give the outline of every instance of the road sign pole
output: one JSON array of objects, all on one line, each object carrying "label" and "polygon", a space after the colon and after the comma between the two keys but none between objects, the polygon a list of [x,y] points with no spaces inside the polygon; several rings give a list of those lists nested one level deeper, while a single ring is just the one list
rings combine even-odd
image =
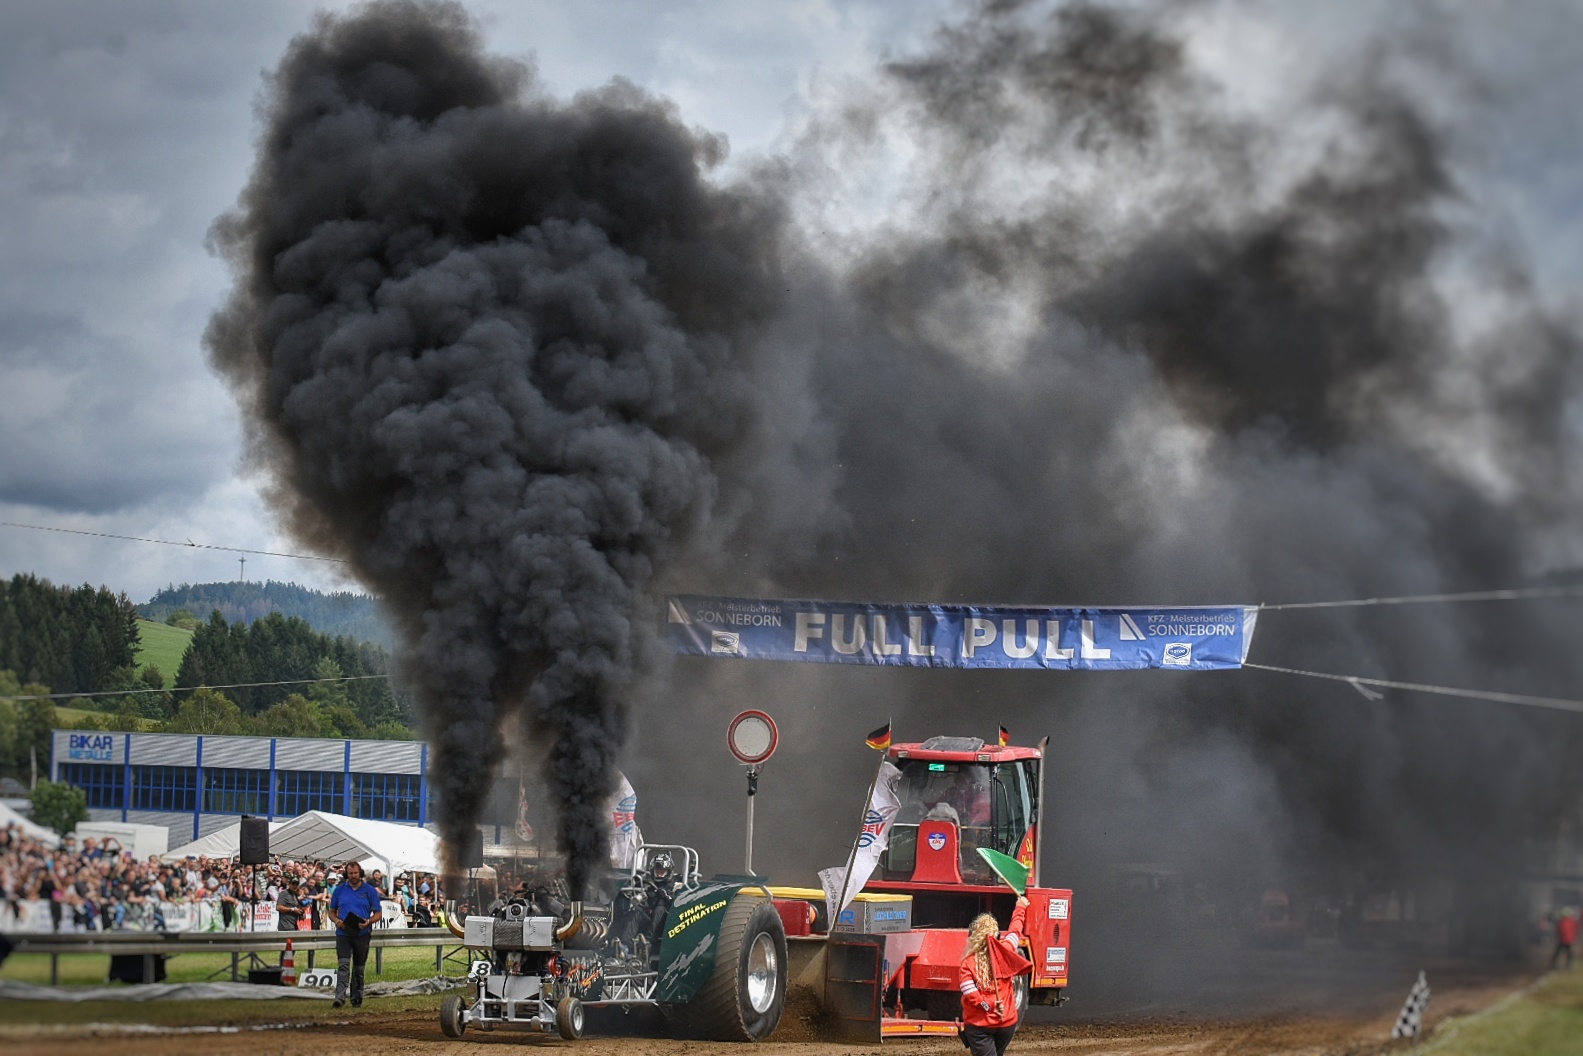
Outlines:
[{"label": "road sign pole", "polygon": [[754,875],[752,862],[754,842],[754,816],[758,771],[756,766],[748,766],[747,771],[746,849],[745,860],[745,875]]},{"label": "road sign pole", "polygon": [[747,774],[747,798],[744,874],[753,875],[754,811],[760,765],[772,755],[778,742],[778,731],[772,718],[762,711],[750,710],[738,714],[728,726],[727,739],[732,754],[745,766]]}]

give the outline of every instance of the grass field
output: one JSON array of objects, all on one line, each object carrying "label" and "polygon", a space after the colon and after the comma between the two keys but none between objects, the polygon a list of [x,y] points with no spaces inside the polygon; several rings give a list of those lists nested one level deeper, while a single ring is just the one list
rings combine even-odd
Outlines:
[{"label": "grass field", "polygon": [[1414,1052],[1439,1056],[1573,1056],[1583,1051],[1583,965],[1577,971],[1552,973],[1528,993],[1503,1002],[1483,1014],[1446,1021]]},{"label": "grass field", "polygon": [[173,684],[183,655],[192,637],[192,632],[184,629],[140,619],[137,624],[141,642],[137,662],[139,667],[150,664],[158,668],[165,677],[167,686]]},{"label": "grass field", "polygon": [[[55,708],[56,720],[62,727],[72,727],[88,716],[102,717],[102,713],[83,709],[60,706]],[[147,730],[153,730],[159,725],[158,720],[146,719],[140,720],[140,729]]]},{"label": "grass field", "polygon": [[[47,1024],[110,1023],[144,1023],[172,1026],[220,1023],[271,1022],[341,1016],[327,1001],[289,998],[263,1001],[231,1000],[65,1003],[25,1001],[0,1001],[0,1027]],[[371,953],[366,971],[369,983],[434,977],[434,949],[426,947],[399,947],[384,950],[382,974],[375,974],[376,959]],[[230,954],[197,953],[174,956],[167,961],[167,982],[230,981]],[[72,954],[59,957],[61,985],[99,985],[105,982],[109,957],[99,954]],[[0,966],[0,978],[44,985],[49,983],[50,960],[46,954],[16,954]],[[437,1009],[444,995],[369,997],[369,1008],[387,1012]],[[334,950],[318,951],[317,967],[334,967]],[[455,977],[464,974],[466,966],[453,960],[445,963],[444,974]],[[296,953],[298,972],[308,968],[307,952]],[[264,955],[265,963],[276,964],[277,955]],[[241,957],[244,974],[247,960]]]},{"label": "grass field", "polygon": [[[383,950],[383,972],[376,974],[376,958],[371,950],[367,969],[369,981],[397,981],[435,976],[435,953],[433,947],[394,947]],[[207,953],[185,953],[172,957],[166,962],[167,982],[230,981],[230,954]],[[104,983],[109,962],[106,954],[66,954],[59,957],[60,985],[99,985]],[[44,985],[49,983],[50,957],[43,954],[14,954],[0,968],[0,978]],[[317,967],[334,966],[334,950],[316,952]],[[453,960],[446,963],[444,974],[458,976],[465,973],[466,965]],[[296,964],[299,972],[309,968],[306,950],[296,953]],[[278,954],[262,955],[266,964],[278,964]],[[247,959],[245,955],[240,958],[244,980]]]}]

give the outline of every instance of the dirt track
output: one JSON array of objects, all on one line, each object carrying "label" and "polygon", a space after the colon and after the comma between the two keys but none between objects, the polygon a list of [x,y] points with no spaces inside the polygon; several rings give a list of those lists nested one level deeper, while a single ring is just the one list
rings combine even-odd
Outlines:
[{"label": "dirt track", "polygon": [[[302,1053],[324,1056],[450,1056],[518,1051],[563,1050],[585,1056],[781,1056],[834,1056],[838,1053],[881,1053],[881,1045],[850,1045],[813,1041],[807,1020],[790,1014],[774,1040],[755,1047],[669,1039],[591,1036],[577,1042],[518,1031],[471,1032],[460,1042],[443,1038],[434,1013],[381,1013],[374,1008],[341,1020],[248,1027],[224,1033],[211,1029],[151,1033],[118,1026],[42,1027],[28,1031],[7,1030],[2,1038],[7,1056],[77,1056],[94,1047],[126,1056],[269,1056]],[[1174,1056],[1178,1054],[1227,1054],[1231,1056],[1359,1056],[1400,1050],[1386,1041],[1396,1009],[1378,1008],[1367,1012],[1209,1020],[1144,1018],[1129,1022],[1077,1023],[1030,1022],[1018,1035],[1013,1052],[1130,1056]],[[1449,1015],[1465,1015],[1494,1003],[1524,982],[1519,977],[1438,991],[1426,1022],[1431,1026]],[[886,1042],[884,1056],[959,1056],[964,1050],[953,1040]]]}]

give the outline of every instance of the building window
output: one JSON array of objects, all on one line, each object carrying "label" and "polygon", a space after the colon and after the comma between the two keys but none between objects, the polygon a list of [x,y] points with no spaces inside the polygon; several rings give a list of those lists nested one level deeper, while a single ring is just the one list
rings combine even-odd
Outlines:
[{"label": "building window", "polygon": [[60,763],[58,770],[59,780],[82,789],[87,793],[87,806],[91,808],[122,809],[124,802],[124,767],[117,764],[89,763]]},{"label": "building window", "polygon": [[353,815],[362,818],[393,821],[415,822],[419,820],[420,775],[415,774],[353,773]]},{"label": "building window", "polygon": [[197,775],[195,767],[142,765],[133,765],[131,809],[156,811],[194,813],[197,808]]},{"label": "building window", "polygon": [[331,813],[344,813],[343,773],[339,771],[313,771],[279,770],[276,774],[276,801],[275,814],[279,816],[294,816],[313,810]]},{"label": "building window", "polygon": [[254,769],[204,768],[203,812],[210,813],[263,815],[267,813],[269,800],[269,771]]}]

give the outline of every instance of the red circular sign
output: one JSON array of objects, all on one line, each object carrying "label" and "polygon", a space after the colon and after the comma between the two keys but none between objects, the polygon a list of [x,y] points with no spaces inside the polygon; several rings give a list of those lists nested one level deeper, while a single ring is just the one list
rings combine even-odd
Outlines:
[{"label": "red circular sign", "polygon": [[754,765],[764,762],[773,754],[778,742],[778,730],[773,720],[767,713],[756,710],[747,710],[734,717],[728,728],[728,745],[733,755],[743,764]]}]

